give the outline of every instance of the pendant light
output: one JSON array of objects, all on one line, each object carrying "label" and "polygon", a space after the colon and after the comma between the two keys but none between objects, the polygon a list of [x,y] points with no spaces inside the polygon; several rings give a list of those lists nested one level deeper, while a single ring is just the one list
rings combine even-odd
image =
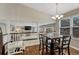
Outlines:
[{"label": "pendant light", "polygon": [[58,7],[58,3],[56,3],[56,15],[52,16],[51,18],[55,20],[63,18],[64,15],[58,13],[59,11]]}]

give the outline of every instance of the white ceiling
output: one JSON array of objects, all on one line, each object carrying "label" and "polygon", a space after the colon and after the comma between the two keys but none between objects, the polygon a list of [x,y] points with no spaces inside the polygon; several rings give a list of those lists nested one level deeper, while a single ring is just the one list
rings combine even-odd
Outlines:
[{"label": "white ceiling", "polygon": [[[51,15],[55,15],[56,13],[56,3],[23,3],[23,5],[30,7],[37,10]],[[58,5],[58,9],[59,13],[58,11],[59,14],[63,14],[69,11],[73,10],[77,8],[79,8],[79,3],[59,3]]]}]

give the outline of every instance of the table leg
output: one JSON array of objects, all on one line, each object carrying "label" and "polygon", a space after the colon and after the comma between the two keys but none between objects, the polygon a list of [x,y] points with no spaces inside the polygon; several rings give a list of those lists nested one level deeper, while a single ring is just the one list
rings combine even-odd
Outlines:
[{"label": "table leg", "polygon": [[50,50],[50,54],[53,55],[54,55],[54,45],[53,40],[51,40],[51,44],[50,47],[51,45]]}]

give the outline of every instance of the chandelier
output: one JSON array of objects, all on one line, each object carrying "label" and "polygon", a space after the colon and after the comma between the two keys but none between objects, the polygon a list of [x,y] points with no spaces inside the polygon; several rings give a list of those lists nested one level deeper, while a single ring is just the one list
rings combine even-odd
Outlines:
[{"label": "chandelier", "polygon": [[58,10],[59,12],[58,7],[58,3],[56,3],[56,15],[51,17],[51,18],[55,20],[63,18],[64,15],[60,14],[58,14]]}]

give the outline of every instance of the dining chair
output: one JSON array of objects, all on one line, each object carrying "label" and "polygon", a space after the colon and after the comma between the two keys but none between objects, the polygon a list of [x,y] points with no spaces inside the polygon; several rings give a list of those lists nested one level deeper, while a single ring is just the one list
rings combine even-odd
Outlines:
[{"label": "dining chair", "polygon": [[54,47],[54,54],[58,53],[60,56],[60,50],[58,46],[60,46],[60,39],[62,38],[58,37],[55,37],[57,38],[53,38],[54,43],[53,41]]},{"label": "dining chair", "polygon": [[43,35],[40,35],[39,39],[40,43],[39,46],[39,50],[42,55],[46,55],[50,54],[50,50],[51,46],[50,47],[51,43],[51,38],[48,37]]},{"label": "dining chair", "polygon": [[44,55],[45,54],[46,44],[46,37],[44,35],[40,34],[39,39],[39,44],[40,42],[39,47],[40,54]]},{"label": "dining chair", "polygon": [[62,42],[60,39],[60,43],[55,45],[57,46],[54,48],[59,49],[59,54],[62,53],[62,55],[66,53],[63,53],[65,49],[66,50],[67,50],[69,56],[70,54],[70,46],[71,36],[63,36],[62,38]]},{"label": "dining chair", "polygon": [[63,52],[64,48],[66,50],[67,48],[68,54],[69,56],[70,54],[70,46],[71,36],[63,36],[62,45],[61,50],[62,48],[62,54],[64,54]]}]

